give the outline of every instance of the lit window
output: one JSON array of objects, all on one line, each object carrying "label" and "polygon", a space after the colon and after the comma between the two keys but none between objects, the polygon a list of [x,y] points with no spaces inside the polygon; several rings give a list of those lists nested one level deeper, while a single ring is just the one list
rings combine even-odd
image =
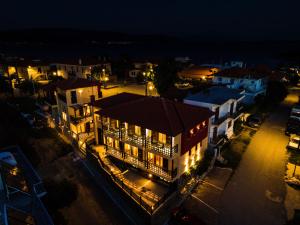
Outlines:
[{"label": "lit window", "polygon": [[164,143],[166,143],[166,135],[161,133],[159,133],[159,142]]},{"label": "lit window", "polygon": [[131,155],[137,158],[138,156],[138,148],[136,147],[132,147],[132,153],[131,151],[132,154]]},{"label": "lit window", "polygon": [[135,134],[139,136],[141,135],[141,127],[137,126],[135,126]]},{"label": "lit window", "polygon": [[62,117],[64,121],[67,121],[67,116],[65,112],[62,112]]}]

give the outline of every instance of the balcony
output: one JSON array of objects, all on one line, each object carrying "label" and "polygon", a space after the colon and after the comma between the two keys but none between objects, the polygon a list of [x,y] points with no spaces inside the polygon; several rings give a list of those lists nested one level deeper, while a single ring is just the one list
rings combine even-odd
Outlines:
[{"label": "balcony", "polygon": [[122,150],[117,150],[113,148],[108,146],[107,149],[107,154],[108,154],[118,159],[128,163],[150,173],[158,176],[170,181],[177,175],[177,169],[174,169],[173,171],[165,169],[156,165],[152,162],[151,161],[141,160],[136,157],[133,156],[121,151]]},{"label": "balcony", "polygon": [[221,117],[217,119],[214,118],[213,122],[211,123],[214,125],[219,125],[225,121],[225,120],[229,118],[230,113],[229,112],[227,113]]},{"label": "balcony", "polygon": [[86,122],[90,121],[91,117],[91,114],[85,114],[87,115],[80,116],[76,116],[70,115],[70,119],[71,123],[76,124],[83,123],[81,122]]},{"label": "balcony", "polygon": [[117,139],[119,140],[120,136],[119,129],[115,129],[111,128],[112,129],[103,129],[103,133],[104,135],[112,138]]},{"label": "balcony", "polygon": [[240,111],[236,111],[236,112],[229,115],[229,119],[230,118],[234,120],[238,119],[242,114],[243,113],[239,110]]},{"label": "balcony", "polygon": [[171,147],[170,145],[157,142],[151,142],[150,137],[146,142],[146,149],[150,151],[151,152],[155,153],[159,153],[160,155],[172,158],[174,155],[174,154],[178,153],[178,145]]},{"label": "balcony", "polygon": [[119,129],[109,128],[108,130],[107,126],[103,126],[103,133],[104,135],[121,141],[136,147],[141,148],[153,153],[161,155],[162,157],[171,158],[177,153],[178,153],[178,145],[171,147],[171,145],[158,142],[155,142],[151,141],[151,138],[146,138],[145,136],[141,136],[134,134],[129,134],[128,131],[123,128],[121,134],[121,138],[120,136]]}]

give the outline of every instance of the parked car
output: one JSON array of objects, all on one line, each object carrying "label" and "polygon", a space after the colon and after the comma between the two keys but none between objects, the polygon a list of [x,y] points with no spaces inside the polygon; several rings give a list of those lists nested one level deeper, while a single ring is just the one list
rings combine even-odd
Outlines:
[{"label": "parked car", "polygon": [[300,132],[300,121],[299,119],[290,117],[288,120],[286,127],[285,134],[287,135],[294,134],[298,134],[299,136]]},{"label": "parked car", "polygon": [[253,115],[248,116],[246,120],[246,124],[251,127],[256,128],[260,126],[262,124],[263,120],[262,116],[253,114]]},{"label": "parked car", "polygon": [[299,136],[295,134],[291,134],[287,147],[287,148],[291,149],[295,149],[298,150],[299,148],[300,140],[300,136]]}]

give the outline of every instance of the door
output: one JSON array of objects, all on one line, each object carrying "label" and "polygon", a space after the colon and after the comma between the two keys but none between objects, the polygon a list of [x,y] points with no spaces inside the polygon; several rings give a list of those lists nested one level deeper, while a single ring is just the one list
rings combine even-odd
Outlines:
[{"label": "door", "polygon": [[213,138],[212,136],[213,140],[216,140],[217,136],[217,127],[214,127],[213,130]]}]

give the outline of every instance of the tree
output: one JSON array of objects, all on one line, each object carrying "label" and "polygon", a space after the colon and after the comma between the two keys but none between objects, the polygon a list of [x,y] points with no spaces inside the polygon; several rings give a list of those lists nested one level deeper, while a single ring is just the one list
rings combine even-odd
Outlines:
[{"label": "tree", "polygon": [[0,92],[3,93],[9,92],[11,90],[10,81],[9,79],[5,79],[5,77],[1,76],[0,77]]},{"label": "tree", "polygon": [[95,79],[96,80],[101,80],[103,76],[103,75],[105,72],[101,66],[96,66],[92,68],[91,71],[91,77]]},{"label": "tree", "polygon": [[270,103],[275,103],[275,104],[279,103],[284,100],[288,93],[288,91],[286,87],[282,82],[278,81],[269,81],[266,93],[266,100]]},{"label": "tree", "polygon": [[160,95],[167,91],[170,87],[174,86],[175,82],[179,79],[178,78],[177,74],[179,70],[179,66],[177,64],[174,60],[166,60],[159,64],[155,69],[155,75],[153,80],[154,82],[154,84],[157,90]]},{"label": "tree", "polygon": [[41,85],[39,83],[32,80],[24,80],[23,82],[19,84],[18,88],[24,93],[28,93],[33,94],[37,93],[41,87]]}]

